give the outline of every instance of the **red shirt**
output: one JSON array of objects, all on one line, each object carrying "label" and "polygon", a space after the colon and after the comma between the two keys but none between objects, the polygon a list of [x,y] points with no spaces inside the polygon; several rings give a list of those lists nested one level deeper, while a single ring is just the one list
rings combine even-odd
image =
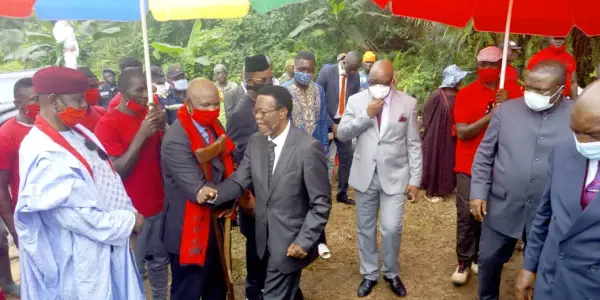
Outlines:
[{"label": "red shirt", "polygon": [[506,75],[505,81],[513,81],[513,82],[518,84],[519,75],[517,69],[512,65],[508,64],[507,66],[506,73],[505,77]]},{"label": "red shirt", "polygon": [[98,106],[92,106],[88,113],[84,119],[80,121],[81,126],[82,125],[89,130],[93,132],[94,132],[95,127],[98,122],[101,118],[101,117],[105,115],[107,111],[104,107]]},{"label": "red shirt", "polygon": [[10,185],[13,210],[16,205],[18,199],[19,179],[19,157],[18,153],[20,145],[25,136],[28,134],[32,127],[21,124],[17,122],[15,116],[4,123],[0,128],[0,170],[6,170],[11,172],[11,178]]},{"label": "red shirt", "polygon": [[[127,193],[132,200],[133,205],[143,216],[148,217],[156,215],[162,210],[164,201],[164,194],[160,160],[161,132],[157,132],[156,134],[146,140],[140,151],[139,157],[129,174],[123,181]],[[116,109],[110,109],[100,120],[97,124],[95,130],[95,134],[105,148],[109,156],[116,157],[122,156],[128,149],[131,144],[141,125],[142,119],[138,117],[129,115]]]},{"label": "red shirt", "polygon": [[[491,90],[485,86],[478,80],[459,91],[456,97],[454,109],[454,120],[456,124],[461,123],[470,124],[474,123],[486,115],[486,111],[489,103],[495,99],[496,90]],[[467,140],[458,139],[456,149],[455,172],[463,173],[471,175],[471,167],[478,147],[485,134],[485,128],[474,138]],[[505,81],[505,88],[508,93],[508,99],[513,99],[521,97],[523,95],[521,86],[512,81]]]},{"label": "red shirt", "polygon": [[565,51],[559,53],[555,52],[548,46],[547,48],[543,49],[531,57],[527,66],[527,69],[530,70],[538,63],[544,60],[556,60],[560,62],[565,66],[566,70],[566,81],[564,93],[565,96],[569,96],[571,88],[571,74],[576,71],[576,61],[574,57],[569,53]]},{"label": "red shirt", "polygon": [[[112,108],[116,108],[120,103],[122,97],[121,93],[117,93],[109,103],[108,108],[108,110],[111,110]],[[154,94],[153,97],[154,102],[155,100],[156,105],[160,106],[159,99],[158,95]]]}]

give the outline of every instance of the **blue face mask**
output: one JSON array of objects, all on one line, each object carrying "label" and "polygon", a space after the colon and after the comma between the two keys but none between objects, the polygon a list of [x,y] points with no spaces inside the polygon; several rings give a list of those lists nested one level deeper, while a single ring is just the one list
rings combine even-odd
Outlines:
[{"label": "blue face mask", "polygon": [[578,152],[585,157],[590,160],[600,160],[600,142],[594,142],[582,143],[578,141],[576,135],[575,137],[575,141]]},{"label": "blue face mask", "polygon": [[308,86],[313,80],[314,75],[309,73],[303,72],[295,72],[294,74],[294,78],[297,83],[303,86]]}]

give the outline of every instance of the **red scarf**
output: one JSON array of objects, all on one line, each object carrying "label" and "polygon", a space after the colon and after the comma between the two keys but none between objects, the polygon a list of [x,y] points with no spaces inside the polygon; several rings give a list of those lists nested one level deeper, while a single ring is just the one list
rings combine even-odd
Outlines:
[{"label": "red scarf", "polygon": [[[34,123],[37,128],[45,134],[53,141],[75,156],[84,166],[90,174],[93,179],[94,177],[93,171],[90,165],[86,160],[63,136],[42,117],[38,115]],[[77,127],[71,128],[87,140],[93,143],[100,149],[102,148],[92,140],[87,134]],[[107,161],[114,173],[116,172],[112,163],[110,159],[105,160]]]},{"label": "red scarf", "polygon": [[[180,264],[204,265],[210,232],[211,226],[211,208],[193,203],[194,201],[186,200],[180,249]],[[194,125],[191,117],[184,104],[178,111],[177,116],[190,141],[192,154],[198,149],[204,148],[207,144]],[[226,141],[225,152],[220,156],[225,168],[225,178],[229,177],[234,170],[234,164],[231,154],[235,148],[234,144],[227,136]],[[202,163],[198,162],[199,166],[203,171],[207,182],[212,181],[212,167],[210,162]],[[225,134],[223,127],[217,120],[210,127],[216,135],[218,137]],[[210,137],[210,143],[214,142],[214,138]],[[213,132],[209,132],[209,137],[212,133]]]}]

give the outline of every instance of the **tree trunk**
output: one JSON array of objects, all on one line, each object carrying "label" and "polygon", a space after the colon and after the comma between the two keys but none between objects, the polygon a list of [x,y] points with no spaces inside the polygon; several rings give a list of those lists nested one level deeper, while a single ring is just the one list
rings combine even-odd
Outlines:
[{"label": "tree trunk", "polygon": [[588,75],[595,71],[594,70],[593,60],[592,41],[586,34],[577,28],[574,28],[572,35],[572,42],[573,54],[576,60],[577,64],[577,74],[578,82],[579,86],[584,87],[590,83],[591,79]]}]

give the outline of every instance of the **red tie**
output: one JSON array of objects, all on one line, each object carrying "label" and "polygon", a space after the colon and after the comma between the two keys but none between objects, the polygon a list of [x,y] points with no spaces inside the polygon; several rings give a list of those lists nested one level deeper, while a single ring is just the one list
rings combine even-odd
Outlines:
[{"label": "red tie", "polygon": [[383,109],[377,114],[378,128],[381,129],[381,123],[382,113]]},{"label": "red tie", "polygon": [[342,116],[345,110],[346,87],[346,80],[347,76],[345,75],[341,75],[341,80],[342,80],[340,89],[339,102],[339,110],[338,112],[340,116]]}]

